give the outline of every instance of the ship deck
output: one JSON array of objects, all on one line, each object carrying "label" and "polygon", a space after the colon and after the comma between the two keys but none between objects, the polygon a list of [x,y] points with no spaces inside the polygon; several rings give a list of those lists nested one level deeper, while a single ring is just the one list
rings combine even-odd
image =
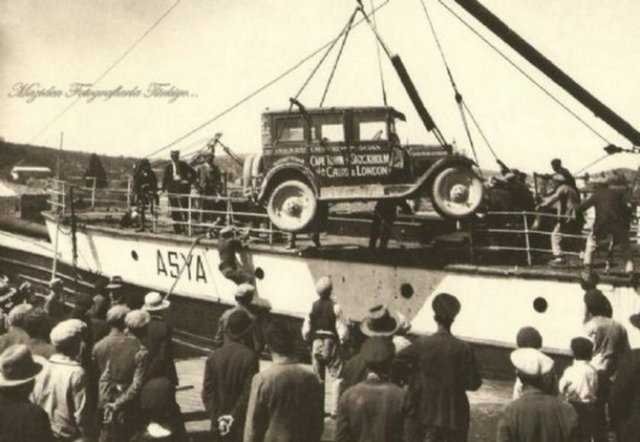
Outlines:
[{"label": "ship deck", "polygon": [[[435,215],[419,216],[401,216],[394,226],[388,248],[384,250],[371,250],[368,246],[369,219],[358,214],[330,216],[326,232],[321,235],[321,247],[316,247],[308,235],[299,235],[293,248],[289,245],[289,235],[281,232],[258,232],[251,237],[250,247],[253,251],[323,259],[422,268],[499,277],[512,277],[566,281],[577,281],[584,267],[575,247],[573,254],[567,254],[564,264],[550,265],[551,254],[548,246],[543,250],[527,251],[522,238],[511,239],[505,244],[477,244],[478,233],[473,234],[468,230],[457,230],[454,223],[444,221]],[[79,215],[79,226],[93,229],[107,234],[142,239],[149,239],[191,244],[197,236],[202,236],[206,230],[193,228],[191,235],[174,233],[170,222],[157,223],[153,232],[120,227],[119,223],[123,212],[84,212]],[[624,262],[616,246],[613,253],[609,268],[605,269],[606,251],[600,251],[595,255],[594,269],[600,273],[602,281],[614,285],[628,285],[636,283],[638,274],[625,274]],[[640,247],[632,237],[631,243],[636,271],[640,268]],[[216,247],[217,240],[203,236],[200,244]],[[44,217],[55,219],[50,214]]]}]

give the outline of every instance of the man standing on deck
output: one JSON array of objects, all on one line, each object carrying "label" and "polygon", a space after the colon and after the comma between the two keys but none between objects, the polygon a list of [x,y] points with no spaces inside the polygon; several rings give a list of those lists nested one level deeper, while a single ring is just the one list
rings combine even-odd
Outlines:
[{"label": "man standing on deck", "polygon": [[561,160],[557,158],[553,158],[551,162],[551,166],[555,174],[559,174],[563,176],[565,182],[577,192],[578,191],[575,179],[569,170],[564,167]]},{"label": "man standing on deck", "polygon": [[[197,180],[199,193],[204,198],[200,200],[200,209],[207,211],[219,211],[224,210],[224,201],[221,202],[211,199],[211,197],[222,195],[222,174],[220,168],[214,163],[215,153],[211,151],[204,154],[205,161],[196,167]],[[200,218],[200,222],[209,222],[214,219],[218,219],[223,216],[221,214],[203,213]]]},{"label": "man standing on deck", "polygon": [[[576,209],[576,213],[582,213],[592,206],[595,210],[595,219],[592,231],[587,239],[584,255],[584,266],[591,269],[593,254],[597,248],[599,241],[612,237],[614,245],[619,245],[625,262],[625,272],[631,273],[635,270],[629,240],[629,235],[631,212],[625,200],[624,192],[611,188],[609,180],[605,179],[593,183],[597,186],[594,194],[580,204]],[[607,268],[610,264],[611,250],[607,259]]]},{"label": "man standing on deck", "polygon": [[407,397],[407,414],[406,437],[409,442],[460,442],[467,441],[470,417],[470,405],[465,391],[476,391],[482,384],[478,366],[471,346],[451,335],[451,327],[462,306],[457,298],[447,293],[441,293],[434,298],[432,305],[438,330],[435,334],[422,337],[399,353],[396,359],[397,363],[407,368],[411,372]]},{"label": "man standing on deck", "polygon": [[576,214],[576,208],[580,203],[580,197],[578,193],[567,180],[566,176],[557,172],[552,178],[555,184],[555,189],[552,195],[546,198],[538,205],[537,209],[551,207],[556,209],[557,220],[551,235],[551,246],[553,257],[551,264],[556,265],[564,264],[564,260],[562,248],[562,234],[579,234],[583,223],[583,219],[581,214]]},{"label": "man standing on deck", "polygon": [[391,236],[393,225],[396,219],[398,208],[404,213],[410,214],[413,213],[411,208],[405,199],[380,199],[375,206],[373,216],[373,220],[371,225],[369,247],[371,250],[375,250],[378,240],[380,240],[379,248],[383,250],[387,248],[389,240]]},{"label": "man standing on deck", "polygon": [[191,185],[196,183],[196,174],[193,168],[188,164],[180,159],[178,149],[171,152],[171,161],[166,167],[164,171],[162,186],[162,191],[169,192],[169,204],[171,211],[171,217],[174,222],[174,231],[177,233],[182,233],[186,230],[184,224],[188,218],[186,211],[188,208],[188,195],[191,190]]}]

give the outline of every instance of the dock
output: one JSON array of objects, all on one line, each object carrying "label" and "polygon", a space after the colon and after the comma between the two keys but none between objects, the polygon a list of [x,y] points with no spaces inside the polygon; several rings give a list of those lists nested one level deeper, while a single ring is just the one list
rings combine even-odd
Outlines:
[{"label": "dock", "polygon": [[[180,384],[177,399],[185,419],[186,427],[192,442],[197,442],[209,440],[210,423],[203,406],[201,398],[202,381],[206,357],[199,356],[179,359],[176,363]],[[509,381],[502,381],[484,380],[482,387],[478,391],[469,393],[469,398],[471,405],[471,423],[469,437],[469,441],[480,442],[495,441],[497,424],[502,410],[511,398],[513,383]],[[335,420],[327,414],[324,427],[323,442],[330,442],[334,440],[335,426]],[[270,365],[270,361],[261,361],[261,371]]]}]

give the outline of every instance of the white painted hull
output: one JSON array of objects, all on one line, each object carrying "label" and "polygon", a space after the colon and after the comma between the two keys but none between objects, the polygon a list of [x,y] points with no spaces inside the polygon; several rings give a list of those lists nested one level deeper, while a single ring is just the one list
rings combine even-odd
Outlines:
[{"label": "white painted hull", "polygon": [[[543,279],[528,279],[510,276],[484,276],[433,269],[310,258],[255,249],[245,257],[248,266],[263,269],[264,278],[256,281],[259,295],[269,300],[275,313],[301,318],[308,313],[311,304],[315,299],[314,280],[325,274],[332,275],[337,299],[351,318],[359,319],[370,306],[384,302],[404,313],[412,320],[414,333],[428,333],[436,330],[430,303],[433,295],[442,292],[452,293],[460,299],[463,308],[454,326],[454,333],[470,341],[502,347],[513,347],[517,330],[527,324],[536,327],[543,334],[545,347],[551,353],[566,354],[571,338],[581,335],[584,311],[582,290],[577,283]],[[218,254],[214,243],[198,244],[193,249],[191,264],[186,267],[181,278],[176,278],[188,255],[192,244],[177,239],[129,234],[108,229],[88,228],[77,232],[78,268],[106,275],[120,275],[127,283],[167,293],[176,282],[174,293],[186,297],[233,305],[234,284],[223,277],[218,270]],[[640,298],[632,287],[615,287],[603,284],[601,288],[613,305],[615,318],[627,326],[632,345],[640,348],[640,332],[628,323],[629,315],[640,311]],[[72,263],[72,244],[69,229],[64,227],[59,233],[58,248],[60,259],[67,264]],[[409,300],[400,295],[400,286],[410,283],[415,293]],[[539,313],[532,306],[539,296],[549,305],[545,312]],[[47,225],[51,238],[55,237],[56,224],[48,219]]]}]

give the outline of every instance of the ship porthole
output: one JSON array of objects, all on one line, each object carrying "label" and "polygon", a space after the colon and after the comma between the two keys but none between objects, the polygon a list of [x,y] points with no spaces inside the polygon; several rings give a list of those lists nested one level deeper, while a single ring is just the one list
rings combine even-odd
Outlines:
[{"label": "ship porthole", "polygon": [[411,284],[407,283],[403,283],[400,287],[400,293],[403,298],[407,299],[411,298],[414,294],[415,293],[413,288]]},{"label": "ship porthole", "polygon": [[254,272],[255,277],[260,280],[262,280],[263,279],[265,275],[264,271],[261,267],[257,267]]},{"label": "ship porthole", "polygon": [[131,251],[131,256],[133,260],[137,261],[138,259],[138,255],[136,251],[134,250]]},{"label": "ship porthole", "polygon": [[548,304],[546,300],[542,297],[538,297],[534,299],[533,303],[533,307],[536,312],[541,313],[545,313],[548,308]]}]

